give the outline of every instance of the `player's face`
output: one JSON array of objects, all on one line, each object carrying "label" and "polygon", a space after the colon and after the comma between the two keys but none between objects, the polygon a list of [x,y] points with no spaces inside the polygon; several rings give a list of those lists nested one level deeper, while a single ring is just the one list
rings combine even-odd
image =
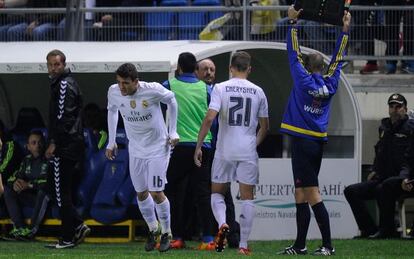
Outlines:
[{"label": "player's face", "polygon": [[118,84],[118,85],[123,96],[132,95],[136,92],[138,85],[138,79],[133,80],[130,78],[123,78],[118,75],[116,76]]},{"label": "player's face", "polygon": [[390,105],[389,103],[389,115],[392,121],[395,121],[401,119],[406,115],[407,111],[406,106],[402,104],[395,103],[391,103]]},{"label": "player's face", "polygon": [[43,148],[43,144],[41,136],[32,134],[34,135],[30,135],[29,140],[28,138],[27,148],[30,153],[35,157],[39,157],[42,149]]},{"label": "player's face", "polygon": [[214,63],[210,60],[204,60],[199,63],[198,69],[196,72],[198,78],[208,84],[213,84],[215,79],[215,73],[216,69]]},{"label": "player's face", "polygon": [[61,56],[57,55],[55,56],[49,56],[49,58],[47,60],[47,66],[49,75],[53,78],[60,76],[62,74],[63,74],[65,67],[66,64],[61,60]]}]

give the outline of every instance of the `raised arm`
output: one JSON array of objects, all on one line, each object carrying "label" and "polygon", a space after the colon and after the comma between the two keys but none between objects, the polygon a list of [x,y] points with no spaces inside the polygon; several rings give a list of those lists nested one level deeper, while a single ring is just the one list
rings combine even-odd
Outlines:
[{"label": "raised arm", "polygon": [[297,29],[296,24],[298,17],[302,11],[301,8],[298,12],[294,8],[292,4],[288,10],[289,24],[290,24],[288,29],[287,38],[287,46],[288,58],[292,76],[295,81],[297,80],[301,81],[301,80],[309,77],[309,72],[305,69],[303,59],[302,61],[302,56],[299,45]]},{"label": "raised arm", "polygon": [[351,18],[351,14],[345,10],[343,18],[343,28],[341,34],[337,40],[335,49],[332,56],[330,64],[328,68],[327,75],[326,75],[331,82],[331,85],[336,87],[338,83],[340,75],[340,71],[342,66],[343,58],[346,54],[346,48],[348,41],[349,33]]}]

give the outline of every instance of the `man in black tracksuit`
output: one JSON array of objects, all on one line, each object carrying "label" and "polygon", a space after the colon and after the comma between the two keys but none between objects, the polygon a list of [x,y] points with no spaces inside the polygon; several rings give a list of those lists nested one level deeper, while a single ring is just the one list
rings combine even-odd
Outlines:
[{"label": "man in black tracksuit", "polygon": [[[368,181],[350,185],[344,191],[345,196],[350,205],[361,233],[361,238],[387,238],[392,237],[395,231],[394,220],[395,199],[393,194],[386,191],[397,182],[400,187],[402,180],[408,177],[408,172],[404,167],[406,159],[405,155],[408,149],[409,141],[413,133],[413,128],[407,115],[407,100],[400,94],[393,94],[388,98],[389,112],[390,117],[382,119],[379,129],[379,139],[375,147],[375,158],[373,167],[373,171],[368,177]],[[379,228],[376,226],[375,222],[369,214],[364,202],[364,200],[376,199],[379,208],[380,216]]]},{"label": "man in black tracksuit", "polygon": [[49,245],[50,248],[70,248],[80,243],[91,230],[85,225],[75,209],[72,199],[73,180],[83,166],[84,150],[84,146],[83,131],[81,119],[82,100],[79,86],[72,76],[70,70],[66,69],[65,56],[60,50],[53,50],[47,54],[47,63],[49,75],[51,82],[51,94],[49,108],[49,145],[45,154],[46,158],[50,159],[51,164],[47,182],[49,192],[53,195],[58,206],[62,222],[61,231],[61,239],[57,244]]}]

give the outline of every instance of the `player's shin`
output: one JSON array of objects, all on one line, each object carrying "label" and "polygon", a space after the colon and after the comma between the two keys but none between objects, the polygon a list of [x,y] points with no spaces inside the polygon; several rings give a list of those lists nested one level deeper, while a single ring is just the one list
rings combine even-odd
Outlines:
[{"label": "player's shin", "polygon": [[255,206],[253,202],[253,200],[243,200],[242,202],[240,218],[240,243],[239,247],[242,248],[248,248],[247,243],[252,228],[254,216],[255,216]]}]

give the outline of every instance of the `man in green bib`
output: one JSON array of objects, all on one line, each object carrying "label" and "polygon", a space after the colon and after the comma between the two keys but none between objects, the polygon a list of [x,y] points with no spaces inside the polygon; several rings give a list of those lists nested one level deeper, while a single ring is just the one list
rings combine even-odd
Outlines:
[{"label": "man in green bib", "polygon": [[177,68],[178,74],[175,78],[170,79],[163,84],[166,88],[174,92],[178,106],[177,131],[180,137],[180,141],[175,147],[172,153],[167,173],[167,182],[165,192],[169,199],[171,204],[171,220],[173,239],[171,247],[176,249],[185,248],[184,238],[185,234],[185,210],[188,197],[193,197],[200,217],[201,227],[203,234],[203,243],[212,243],[215,230],[213,217],[210,204],[211,186],[210,172],[211,148],[211,133],[208,134],[203,145],[203,167],[196,167],[192,159],[197,141],[198,132],[208,108],[208,104],[210,99],[209,89],[205,83],[197,78],[195,74],[196,62],[196,58],[192,53],[184,52],[179,55]]}]

